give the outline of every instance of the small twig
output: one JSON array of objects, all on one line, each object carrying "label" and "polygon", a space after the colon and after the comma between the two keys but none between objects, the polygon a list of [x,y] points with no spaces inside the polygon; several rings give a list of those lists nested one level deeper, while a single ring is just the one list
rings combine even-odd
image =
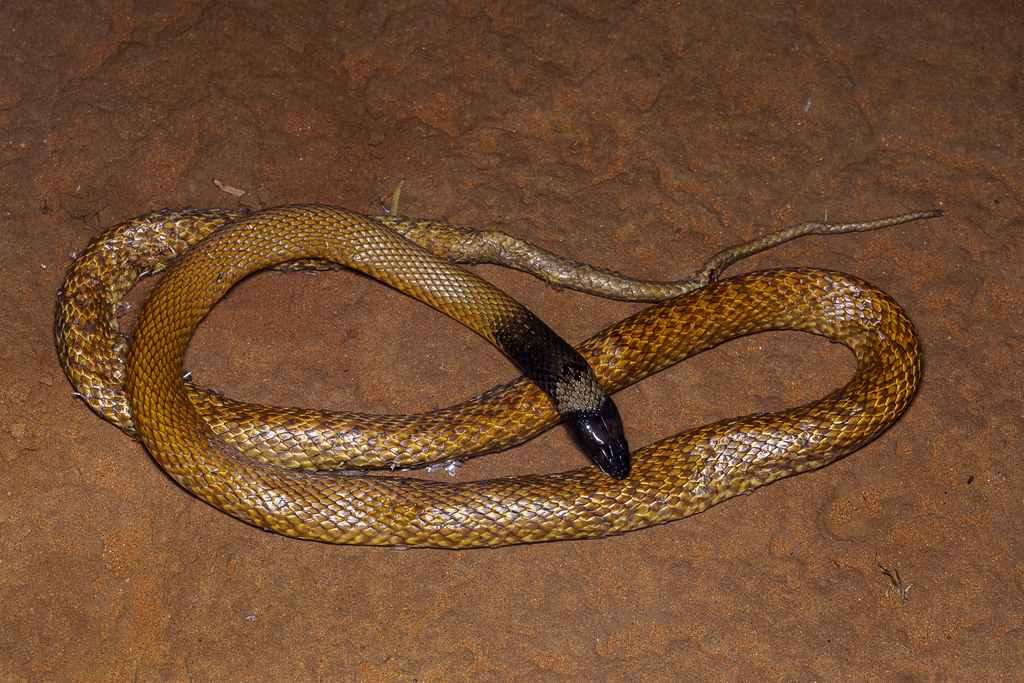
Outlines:
[{"label": "small twig", "polygon": [[907,593],[913,586],[913,584],[905,586],[904,585],[897,569],[891,571],[887,569],[881,564],[876,562],[876,564],[881,571],[889,580],[892,585],[887,587],[885,594],[887,598],[894,587],[901,600],[900,605],[904,604],[909,599]]},{"label": "small twig", "polygon": [[393,194],[392,201],[390,206],[389,215],[396,216],[398,215],[399,198],[405,181],[402,178],[399,182]]},{"label": "small twig", "polygon": [[245,194],[245,191],[225,184],[217,179],[213,179],[213,183],[222,191],[226,193],[230,194],[236,197],[240,197]]}]

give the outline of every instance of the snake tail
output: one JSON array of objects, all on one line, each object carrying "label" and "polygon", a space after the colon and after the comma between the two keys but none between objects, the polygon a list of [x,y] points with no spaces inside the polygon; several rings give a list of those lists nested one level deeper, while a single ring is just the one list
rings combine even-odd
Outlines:
[{"label": "snake tail", "polygon": [[[847,345],[857,358],[857,369],[846,386],[817,401],[779,412],[744,416],[697,427],[633,451],[628,476],[618,480],[591,466],[551,475],[526,475],[462,482],[331,472],[322,470],[405,466],[505,449],[556,424],[564,415],[592,441],[603,444],[620,421],[601,399],[588,404],[555,380],[546,396],[535,382],[523,377],[448,409],[407,416],[371,416],[238,404],[186,383],[181,373],[185,349],[196,327],[219,298],[248,272],[298,257],[328,258],[355,267],[439,308],[491,341],[504,333],[517,353],[531,354],[529,343],[501,326],[525,319],[505,311],[507,297],[460,269],[446,269],[367,218],[327,207],[282,207],[243,217],[236,211],[155,212],[115,227],[76,261],[58,297],[55,337],[64,370],[89,406],[141,441],[168,475],[201,500],[249,524],[289,536],[342,544],[467,548],[609,536],[677,520],[778,479],[822,467],[860,448],[891,426],[912,401],[921,377],[921,349],[913,325],[895,301],[865,281],[839,273],[804,268],[758,272],[718,281],[635,314],[575,347],[609,393],[729,339],[766,330],[803,330]],[[118,332],[115,308],[140,273],[157,271],[181,257],[146,303],[130,341]],[[566,355],[550,374],[586,373]],[[912,213],[888,221],[926,217]]]}]

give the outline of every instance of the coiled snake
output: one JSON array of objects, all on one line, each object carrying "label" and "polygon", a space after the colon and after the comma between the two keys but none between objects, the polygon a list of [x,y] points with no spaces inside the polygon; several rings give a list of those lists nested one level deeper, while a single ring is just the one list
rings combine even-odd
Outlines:
[{"label": "coiled snake", "polygon": [[[801,329],[848,345],[858,358],[850,383],[822,400],[782,412],[731,419],[685,432],[633,452],[630,476],[616,481],[592,466],[547,477],[530,475],[463,483],[306,470],[364,467],[410,467],[445,458],[458,459],[522,442],[559,421],[560,414],[534,381],[522,377],[453,408],[422,415],[373,417],[239,404],[187,383],[180,374],[185,349],[197,324],[235,282],[257,269],[298,259],[326,259],[359,266],[386,282],[410,292],[488,336],[490,327],[472,316],[473,305],[447,294],[447,279],[454,268],[366,217],[330,207],[294,206],[247,214],[229,211],[156,212],[119,225],[96,240],[72,266],[59,297],[55,333],[60,359],[77,392],[93,409],[142,442],[168,474],[196,496],[248,523],[287,535],[336,543],[461,548],[607,536],[679,519],[778,478],[820,467],[857,449],[886,429],[911,402],[920,376],[920,349],[914,328],[898,305],[882,292],[857,278],[828,271],[798,269],[758,272],[714,282],[715,273],[741,257],[801,234],[867,230],[942,214],[922,212],[857,224],[806,224],[781,237],[770,236],[712,259],[697,279],[668,285],[640,282],[569,262],[498,233],[484,233],[433,222],[381,217],[394,228],[452,260],[492,260],[537,273],[558,284],[624,298],[669,300],[629,317],[575,347],[610,393],[727,339],[764,330]],[[140,276],[160,269],[205,237],[202,246],[178,260],[147,300],[129,344],[119,333],[114,309]],[[375,259],[335,252],[340,235],[388,261],[391,249],[410,252],[421,271],[409,286],[402,273],[364,263]],[[464,248],[489,240],[498,246],[489,257]]]}]

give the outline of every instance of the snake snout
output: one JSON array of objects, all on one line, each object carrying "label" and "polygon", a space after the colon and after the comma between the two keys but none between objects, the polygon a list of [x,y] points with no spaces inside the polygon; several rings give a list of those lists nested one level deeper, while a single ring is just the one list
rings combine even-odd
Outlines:
[{"label": "snake snout", "polygon": [[567,416],[566,423],[569,430],[587,455],[607,476],[620,480],[629,476],[631,464],[629,447],[624,434],[623,425],[616,406],[610,399],[606,399],[597,411],[580,412]]}]

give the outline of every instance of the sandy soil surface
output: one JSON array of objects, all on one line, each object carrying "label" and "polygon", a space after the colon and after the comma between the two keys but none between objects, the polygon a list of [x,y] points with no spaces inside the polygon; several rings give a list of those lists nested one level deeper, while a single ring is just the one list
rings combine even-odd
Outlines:
[{"label": "sandy soil surface", "polygon": [[[1017,2],[508,2],[46,2],[9,1],[0,6],[1,268],[4,290],[0,411],[0,680],[29,681],[1009,681],[1024,678],[1021,419],[1024,214],[1024,11]],[[855,220],[938,207],[948,216],[868,234],[801,239],[734,268],[805,265],[848,271],[881,286],[906,308],[924,340],[925,377],[914,404],[897,424],[868,447],[822,470],[790,478],[685,520],[612,539],[457,552],[337,547],[274,536],[227,517],[173,484],[140,445],[102,421],[74,396],[53,351],[54,299],[74,254],[108,226],[155,208],[320,202],[372,213],[404,178],[403,212],[507,231],[563,254],[645,278],[680,278],[721,247],[812,218]],[[239,285],[202,325],[187,358],[199,382],[245,400],[378,412],[412,412],[454,403],[518,374],[495,350],[449,320],[365,277],[343,272],[311,276],[264,273]],[[712,420],[799,404],[844,384],[854,365],[846,349],[801,333],[773,333],[731,342],[616,395],[632,443],[638,446]],[[560,291],[494,266],[476,270],[525,302],[569,340],[578,341],[639,307]],[[459,476],[568,469],[584,462],[561,428],[511,452],[466,464]],[[903,603],[879,567],[899,572],[910,598]],[[246,192],[238,199],[217,189],[214,178]]]}]

